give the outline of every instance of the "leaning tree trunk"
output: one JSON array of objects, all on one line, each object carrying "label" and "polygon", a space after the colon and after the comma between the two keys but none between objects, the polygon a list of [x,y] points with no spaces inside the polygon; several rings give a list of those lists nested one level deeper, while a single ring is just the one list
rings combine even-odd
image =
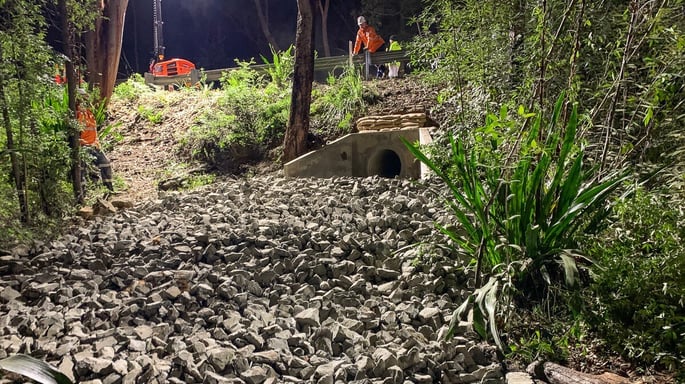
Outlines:
[{"label": "leaning tree trunk", "polygon": [[320,11],[321,17],[321,24],[322,40],[324,55],[326,57],[330,57],[331,53],[328,34],[328,14],[330,6],[330,0],[318,0],[318,7]]},{"label": "leaning tree trunk", "polygon": [[266,39],[272,48],[275,52],[279,52],[280,48],[278,44],[270,30],[269,25],[268,8],[268,4],[269,3],[265,4],[266,10],[262,5],[261,0],[254,0],[254,3],[257,10],[258,19],[260,24],[261,29]]},{"label": "leaning tree trunk", "polygon": [[305,153],[307,135],[309,131],[310,121],[309,117],[314,69],[314,12],[317,0],[297,0],[298,8],[298,17],[295,50],[295,63],[289,120],[284,140],[284,162],[288,162]]},{"label": "leaning tree trunk", "polygon": [[100,88],[100,100],[108,100],[112,95],[117,76],[122,44],[125,16],[128,0],[103,0],[102,4],[101,17],[97,18],[93,30],[88,32],[86,36],[86,55],[88,71],[87,76],[89,83]]}]

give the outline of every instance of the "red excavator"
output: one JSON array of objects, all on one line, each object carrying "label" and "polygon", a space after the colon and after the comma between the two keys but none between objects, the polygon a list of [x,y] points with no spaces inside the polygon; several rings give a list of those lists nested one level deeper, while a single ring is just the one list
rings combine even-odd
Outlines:
[{"label": "red excavator", "polygon": [[161,0],[154,0],[153,7],[153,27],[154,45],[154,56],[151,61],[149,70],[152,75],[157,76],[171,76],[188,74],[196,67],[193,63],[185,59],[175,58],[165,60],[164,52],[165,48],[163,42],[163,24],[161,10]]}]

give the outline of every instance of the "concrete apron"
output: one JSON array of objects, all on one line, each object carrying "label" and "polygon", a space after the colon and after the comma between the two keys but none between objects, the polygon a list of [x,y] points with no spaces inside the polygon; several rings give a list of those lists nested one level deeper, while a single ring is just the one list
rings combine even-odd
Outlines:
[{"label": "concrete apron", "polygon": [[328,144],[322,148],[308,153],[285,164],[284,171],[286,177],[308,177],[329,178],[339,176],[363,177],[376,176],[392,178],[397,177],[411,179],[418,179],[424,177],[428,172],[428,168],[413,156],[402,142],[401,137],[412,143],[418,142],[422,145],[432,142],[428,127],[420,128],[397,129],[374,131],[366,131],[346,135]]}]

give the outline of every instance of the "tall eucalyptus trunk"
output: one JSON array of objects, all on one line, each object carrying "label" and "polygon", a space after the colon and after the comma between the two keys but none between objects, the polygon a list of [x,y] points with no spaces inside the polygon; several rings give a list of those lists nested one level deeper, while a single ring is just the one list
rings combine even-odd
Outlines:
[{"label": "tall eucalyptus trunk", "polygon": [[86,35],[86,58],[88,70],[87,77],[90,84],[99,87],[101,100],[108,100],[112,95],[116,81],[121,52],[126,10],[129,0],[105,0],[100,3],[100,12],[101,16],[96,19],[93,28]]},{"label": "tall eucalyptus trunk", "polygon": [[318,0],[318,8],[320,12],[321,18],[321,28],[323,49],[325,57],[331,57],[331,52],[328,33],[328,16],[330,5],[330,0]]},{"label": "tall eucalyptus trunk", "polygon": [[289,121],[284,140],[284,162],[292,160],[306,152],[307,148],[307,137],[310,126],[310,111],[312,87],[314,72],[314,16],[317,0],[297,0],[298,8],[298,16],[295,51],[295,62]]}]

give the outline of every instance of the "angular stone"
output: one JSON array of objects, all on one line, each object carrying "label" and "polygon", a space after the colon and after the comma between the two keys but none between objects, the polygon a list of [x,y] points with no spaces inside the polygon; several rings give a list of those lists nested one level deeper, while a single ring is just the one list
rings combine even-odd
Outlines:
[{"label": "angular stone", "polygon": [[255,366],[245,371],[240,373],[240,377],[248,384],[260,384],[265,382],[267,378],[267,374],[268,372],[266,368],[259,366]]},{"label": "angular stone", "polygon": [[213,367],[219,372],[222,372],[235,358],[236,354],[235,350],[230,349],[226,348],[216,348],[208,351],[208,360]]},{"label": "angular stone", "polygon": [[320,326],[319,312],[319,308],[307,308],[300,312],[295,315],[295,319],[298,325],[303,325],[312,327],[316,327]]},{"label": "angular stone", "polygon": [[0,293],[0,302],[4,302],[5,303],[16,300],[21,297],[21,293],[15,290],[11,287],[4,287]]},{"label": "angular stone", "polygon": [[153,329],[151,326],[145,325],[141,325],[134,328],[134,332],[138,338],[142,340],[146,340],[152,337],[154,333]]}]

